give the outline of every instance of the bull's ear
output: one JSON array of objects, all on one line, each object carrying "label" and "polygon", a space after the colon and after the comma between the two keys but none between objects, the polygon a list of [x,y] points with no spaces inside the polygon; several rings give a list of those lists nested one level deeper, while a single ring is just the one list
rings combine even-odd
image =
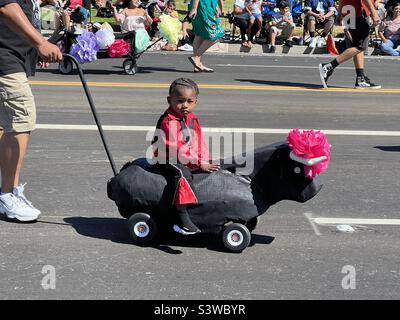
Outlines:
[{"label": "bull's ear", "polygon": [[290,158],[295,161],[303,164],[308,166],[312,166],[317,164],[327,159],[327,156],[324,156],[312,158],[303,158],[299,156],[297,156],[292,150],[289,155]]}]

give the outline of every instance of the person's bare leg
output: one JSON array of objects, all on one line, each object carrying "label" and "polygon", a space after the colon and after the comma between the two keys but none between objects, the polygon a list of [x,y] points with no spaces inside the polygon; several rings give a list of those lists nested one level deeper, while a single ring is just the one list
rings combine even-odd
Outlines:
[{"label": "person's bare leg", "polygon": [[71,29],[71,24],[70,15],[67,10],[64,10],[62,16],[63,21],[65,30],[70,31]]},{"label": "person's bare leg", "polygon": [[216,43],[220,41],[218,40],[203,40],[203,41],[198,49],[198,54],[200,58],[200,65],[204,68],[208,70],[213,70],[206,67],[202,64],[201,59],[202,55],[211,47]]},{"label": "person's bare leg", "polygon": [[324,28],[324,33],[329,34],[331,33],[333,25],[334,25],[334,21],[329,20],[325,23]]},{"label": "person's bare leg", "polygon": [[353,57],[353,59],[354,65],[356,69],[364,69],[364,52],[361,52],[359,53]]},{"label": "person's bare leg", "polygon": [[262,18],[259,18],[258,21],[258,30],[256,34],[256,37],[260,37],[260,36],[262,29],[262,25],[263,21]]},{"label": "person's bare leg", "polygon": [[275,46],[276,37],[276,33],[274,32],[270,32],[270,44],[271,46]]},{"label": "person's bare leg", "polygon": [[311,33],[315,33],[316,31],[315,24],[315,20],[312,20],[308,19],[308,32]]},{"label": "person's bare leg", "polygon": [[19,182],[20,174],[23,163],[30,135],[30,132],[23,132],[21,133],[2,133],[0,140],[0,158],[1,180],[1,191],[4,193],[12,192],[14,186],[18,186]]},{"label": "person's bare leg", "polygon": [[193,43],[193,54],[191,58],[192,58],[196,65],[200,66],[201,64],[201,54],[199,53],[199,49],[202,44],[204,40],[204,39],[198,36],[195,36]]},{"label": "person's bare leg", "polygon": [[[344,52],[337,57],[336,58],[336,59],[339,65],[350,59],[361,53],[363,53],[363,51],[362,51],[357,48],[353,47],[346,49]],[[363,59],[363,57],[361,58],[357,58],[359,59]]]}]

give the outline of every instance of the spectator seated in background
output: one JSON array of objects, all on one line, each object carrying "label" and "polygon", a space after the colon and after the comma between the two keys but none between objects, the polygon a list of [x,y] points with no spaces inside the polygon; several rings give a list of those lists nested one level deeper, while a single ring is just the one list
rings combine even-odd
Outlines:
[{"label": "spectator seated in background", "polygon": [[37,1],[40,7],[41,11],[41,28],[45,30],[50,29],[56,29],[60,24],[60,23],[56,21],[60,19],[60,15],[58,13],[61,9],[62,4],[55,0],[39,0]]},{"label": "spectator seated in background", "polygon": [[148,14],[146,10],[140,7],[142,1],[138,0],[125,0],[122,9],[119,13],[116,8],[113,4],[114,16],[115,20],[121,27],[122,32],[128,32],[133,31],[144,30],[151,25],[152,21],[151,17]]},{"label": "spectator seated in background", "polygon": [[386,11],[387,13],[386,6],[386,2],[387,4],[388,0],[375,0],[374,4],[375,8],[378,12],[378,14],[382,22],[386,17]]},{"label": "spectator seated in background", "polygon": [[381,43],[380,49],[385,53],[392,56],[400,56],[400,50],[395,50],[400,44],[400,3],[397,3],[388,13],[387,17],[381,24],[379,28],[379,35],[382,40],[382,45]]},{"label": "spectator seated in background", "polygon": [[[311,38],[309,45],[309,48],[322,47],[326,44],[325,39],[328,34],[330,34],[334,24],[335,18],[335,14],[336,10],[334,4],[334,0],[307,0],[305,3],[304,13],[305,11],[305,24]],[[324,30],[320,37],[316,38],[315,35],[317,26],[324,29]]]},{"label": "spectator seated in background", "polygon": [[170,0],[166,3],[165,10],[164,8],[163,13],[168,15],[174,18],[179,19],[179,15],[177,11],[176,10],[176,5],[174,0]]},{"label": "spectator seated in background", "polygon": [[89,18],[90,12],[90,0],[68,0],[63,3],[61,12],[57,13],[59,17],[57,20],[56,31],[59,31],[61,28],[61,20],[65,30],[70,31],[72,26],[72,22],[80,24],[84,22]]},{"label": "spectator seated in background", "polygon": [[95,0],[94,5],[95,9],[97,9],[96,17],[106,18],[110,18],[113,17],[113,7],[112,9],[113,4],[111,0]]},{"label": "spectator seated in background", "polygon": [[[251,48],[254,44],[252,42],[258,30],[257,24],[253,24],[252,28],[250,33],[248,33],[248,29],[250,21],[250,17],[248,13],[245,8],[245,0],[235,0],[234,4],[233,17],[232,23],[240,29],[242,44],[243,46]],[[249,37],[246,41],[246,34]]]},{"label": "spectator seated in background", "polygon": [[261,11],[261,1],[257,0],[245,0],[245,9],[247,13],[249,16],[249,23],[247,31],[248,37],[249,39],[250,37],[252,28],[254,24],[257,24],[258,28],[255,36],[258,38],[260,35],[262,28],[263,19]]},{"label": "spectator seated in background", "polygon": [[292,42],[293,32],[295,27],[290,10],[290,4],[285,1],[280,1],[278,5],[279,12],[275,13],[272,17],[272,21],[269,22],[270,47],[269,53],[275,53],[276,49],[275,42],[276,44],[276,37],[281,36],[284,38],[286,46],[291,47],[293,46],[293,40]]}]

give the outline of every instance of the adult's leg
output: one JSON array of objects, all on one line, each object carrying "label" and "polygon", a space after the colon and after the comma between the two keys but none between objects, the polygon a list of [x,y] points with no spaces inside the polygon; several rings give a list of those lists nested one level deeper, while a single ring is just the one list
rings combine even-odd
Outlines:
[{"label": "adult's leg", "polygon": [[325,21],[324,26],[324,33],[327,35],[331,33],[334,23],[334,20],[333,19],[329,19]]},{"label": "adult's leg", "polygon": [[199,54],[199,49],[204,40],[204,39],[196,35],[195,36],[193,42],[193,55],[190,57],[195,65],[195,69],[198,65],[198,68],[201,68],[201,64],[200,66],[201,60],[201,54]]},{"label": "adult's leg", "polygon": [[30,132],[23,132],[19,133],[11,132],[10,133],[4,132],[0,139],[0,157],[1,179],[1,189],[3,193],[13,192],[13,188],[19,185],[20,174],[28,143],[30,135]]},{"label": "adult's leg", "polygon": [[200,59],[200,63],[202,70],[208,72],[212,72],[213,70],[203,65],[202,61],[201,63],[201,58],[204,53],[212,46],[216,43],[220,41],[218,40],[206,40],[204,38],[200,46],[197,51],[197,53]]}]

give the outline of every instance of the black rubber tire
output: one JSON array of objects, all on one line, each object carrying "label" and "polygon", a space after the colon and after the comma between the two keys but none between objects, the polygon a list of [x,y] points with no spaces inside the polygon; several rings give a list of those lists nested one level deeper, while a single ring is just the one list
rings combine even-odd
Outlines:
[{"label": "black rubber tire", "polygon": [[239,253],[249,246],[251,240],[251,236],[250,232],[246,226],[242,224],[238,223],[234,223],[225,227],[222,233],[222,240],[224,245],[228,250],[232,252]]},{"label": "black rubber tire", "polygon": [[134,75],[137,73],[138,69],[136,61],[128,58],[123,61],[123,68],[126,74],[129,75]]},{"label": "black rubber tire", "polygon": [[258,216],[256,217],[255,217],[248,221],[245,225],[248,229],[250,232],[250,233],[255,230],[255,229],[257,225],[259,220]]},{"label": "black rubber tire", "polygon": [[67,59],[64,59],[59,63],[59,67],[58,68],[61,74],[71,74],[73,70],[73,65],[72,61],[71,61]]},{"label": "black rubber tire", "polygon": [[157,225],[155,221],[149,214],[145,213],[134,213],[128,220],[128,229],[132,240],[137,244],[149,244],[154,240],[158,233],[158,229]]}]

